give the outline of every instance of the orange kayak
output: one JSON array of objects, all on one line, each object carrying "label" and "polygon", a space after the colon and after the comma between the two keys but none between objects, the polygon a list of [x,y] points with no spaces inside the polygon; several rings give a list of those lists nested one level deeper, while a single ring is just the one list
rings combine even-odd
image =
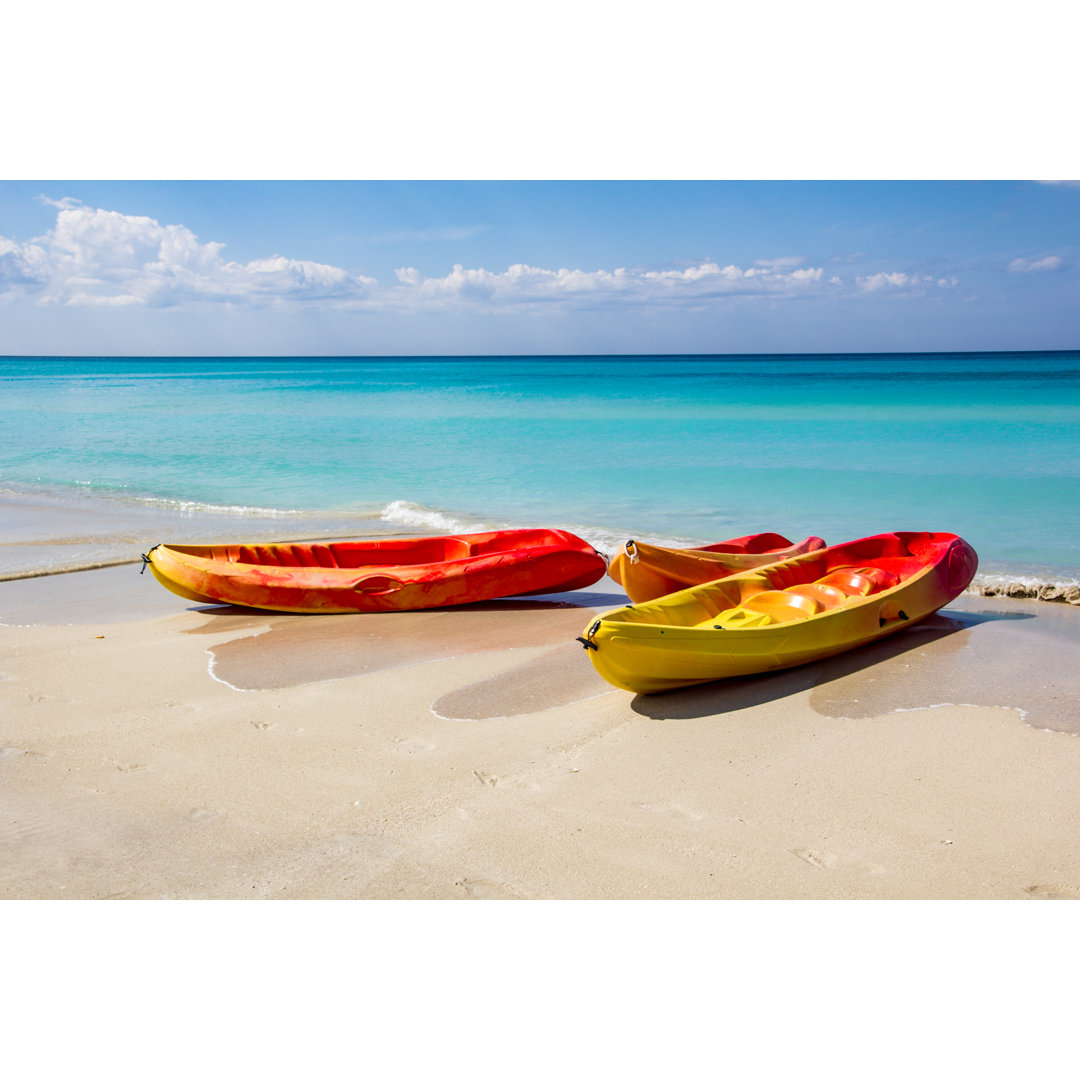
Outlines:
[{"label": "orange kayak", "polygon": [[458,605],[504,597],[580,589],[600,580],[606,569],[604,557],[577,536],[561,530],[529,529],[449,536],[341,542],[187,546],[159,544],[142,557],[162,586],[188,600],[299,613],[332,613],[398,611]]},{"label": "orange kayak", "polygon": [[795,543],[776,533],[762,533],[737,538],[698,548],[680,549],[654,546],[630,540],[620,552],[612,558],[608,571],[610,576],[623,587],[632,602],[637,603],[658,598],[677,591],[825,547],[824,539],[812,536]]},{"label": "orange kayak", "polygon": [[651,693],[730,677],[756,674],[820,660],[886,636],[935,612],[962,593],[976,573],[977,553],[962,538],[950,533],[902,532],[878,535],[822,549],[607,613],[591,622],[581,640],[597,672],[612,685],[636,693]]}]

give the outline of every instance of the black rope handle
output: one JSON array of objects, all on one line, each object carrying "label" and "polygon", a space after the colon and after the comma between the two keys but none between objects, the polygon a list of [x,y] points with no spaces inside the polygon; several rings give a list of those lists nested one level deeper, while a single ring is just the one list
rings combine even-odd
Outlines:
[{"label": "black rope handle", "polygon": [[598,651],[598,645],[591,639],[601,626],[601,620],[597,619],[586,631],[587,636],[574,638],[575,640],[581,642],[584,648]]}]

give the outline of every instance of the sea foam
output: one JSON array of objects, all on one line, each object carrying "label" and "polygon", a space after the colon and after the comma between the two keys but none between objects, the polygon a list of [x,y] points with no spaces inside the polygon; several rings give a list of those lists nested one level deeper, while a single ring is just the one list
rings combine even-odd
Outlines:
[{"label": "sea foam", "polygon": [[379,520],[390,524],[401,525],[411,528],[419,528],[437,530],[452,534],[473,531],[485,531],[479,521],[468,522],[437,509],[430,508],[403,500],[395,500],[388,504],[379,515]]}]

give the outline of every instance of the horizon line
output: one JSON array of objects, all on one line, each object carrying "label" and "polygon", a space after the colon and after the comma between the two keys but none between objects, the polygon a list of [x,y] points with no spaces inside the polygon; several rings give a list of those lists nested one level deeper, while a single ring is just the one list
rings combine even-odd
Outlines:
[{"label": "horizon line", "polygon": [[514,353],[504,352],[478,353],[414,353],[276,354],[255,353],[247,354],[191,353],[160,354],[140,353],[106,354],[0,354],[0,361],[16,360],[230,360],[466,360],[529,359],[570,359],[587,357],[591,359],[657,359],[678,357],[688,359],[767,357],[815,357],[997,355],[1023,354],[1036,355],[1079,353],[1078,347],[1058,349],[1022,349],[870,350],[824,350],[813,352],[696,352],[686,351],[633,353],[619,352]]}]

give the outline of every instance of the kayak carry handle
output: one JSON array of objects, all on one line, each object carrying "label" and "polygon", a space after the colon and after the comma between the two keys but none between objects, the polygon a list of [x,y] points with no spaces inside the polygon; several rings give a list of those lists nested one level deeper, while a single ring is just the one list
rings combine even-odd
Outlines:
[{"label": "kayak carry handle", "polygon": [[359,579],[351,586],[354,592],[369,594],[382,594],[394,592],[404,587],[404,583],[397,579],[386,575],[371,575],[364,578]]},{"label": "kayak carry handle", "polygon": [[909,621],[909,617],[902,609],[894,614],[890,611],[884,609],[879,615],[879,629],[890,623]]},{"label": "kayak carry handle", "polygon": [[162,545],[160,543],[155,545],[147,552],[141,554],[142,564],[140,571],[140,577],[144,573],[147,566],[151,564],[151,558],[150,557],[156,549]]}]

